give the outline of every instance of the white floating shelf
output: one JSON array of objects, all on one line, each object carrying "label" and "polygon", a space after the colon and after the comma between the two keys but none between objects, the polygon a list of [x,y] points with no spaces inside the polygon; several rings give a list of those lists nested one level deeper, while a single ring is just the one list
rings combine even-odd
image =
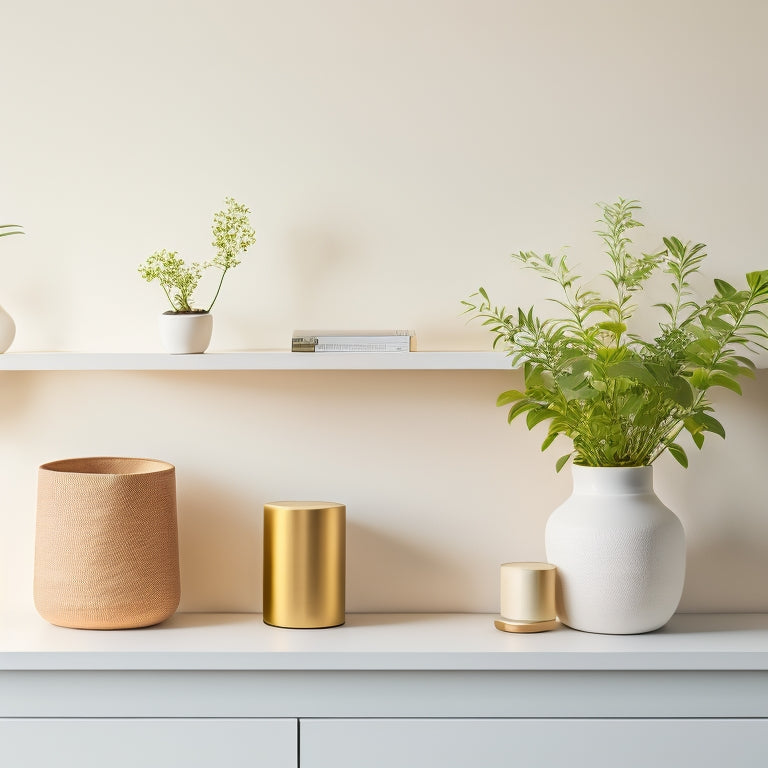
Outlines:
[{"label": "white floating shelf", "polygon": [[159,353],[105,353],[49,352],[7,353],[0,355],[0,371],[164,371],[329,370],[333,371],[354,370],[511,370],[509,358],[501,352],[472,351],[462,352],[346,353],[294,353],[286,351],[249,351],[245,352],[209,352],[204,354],[174,355]]}]

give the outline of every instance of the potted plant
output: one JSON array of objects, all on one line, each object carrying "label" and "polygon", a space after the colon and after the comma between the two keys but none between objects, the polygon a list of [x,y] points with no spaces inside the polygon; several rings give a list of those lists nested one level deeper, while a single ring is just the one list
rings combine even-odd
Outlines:
[{"label": "potted plant", "polygon": [[[739,376],[754,376],[754,363],[743,352],[765,347],[765,306],[768,302],[768,270],[747,273],[745,286],[738,288],[716,278],[712,295],[704,301],[697,298],[690,283],[705,258],[705,245],[686,243],[674,236],[663,238],[663,248],[654,254],[632,255],[629,231],[641,225],[635,217],[638,201],[620,199],[614,204],[602,204],[599,234],[611,265],[601,275],[609,290],[606,296],[586,285],[564,257],[521,251],[511,258],[557,285],[560,317],[541,319],[532,309],[496,307],[483,287],[464,302],[466,312],[482,320],[494,336],[494,347],[505,347],[513,365],[523,364],[525,389],[505,391],[496,404],[509,407],[508,421],[524,416],[529,429],[548,422],[542,451],[565,436],[572,446],[556,463],[557,472],[572,458],[574,494],[548,518],[545,538],[547,558],[558,567],[558,612],[563,622],[577,629],[610,633],[633,633],[653,630],[665,624],[678,605],[684,580],[685,544],[682,524],[653,494],[652,465],[666,451],[685,468],[689,461],[678,436],[687,432],[696,447],[701,449],[707,432],[725,437],[723,425],[713,416],[709,390],[721,386],[740,394]],[[638,299],[650,279],[659,272],[667,276],[670,300],[654,306],[661,320],[649,339],[632,330]]]},{"label": "potted plant", "polygon": [[[15,337],[16,326],[14,320],[3,307],[0,307],[0,353],[4,353],[9,348]],[[25,234],[19,225],[10,224],[0,225],[0,237],[21,234]]]},{"label": "potted plant", "polygon": [[[159,250],[154,253],[139,267],[139,273],[148,282],[158,280],[172,308],[160,316],[161,339],[167,351],[173,354],[202,353],[207,349],[212,334],[213,318],[211,311],[218,297],[226,274],[240,264],[240,258],[255,241],[255,234],[248,217],[250,210],[229,196],[225,201],[226,207],[214,214],[212,229],[213,239],[212,244],[216,250],[216,256],[209,262],[185,264],[176,251]],[[217,287],[212,300],[206,309],[195,307],[193,295],[205,271],[212,268],[219,270],[220,274]]]}]

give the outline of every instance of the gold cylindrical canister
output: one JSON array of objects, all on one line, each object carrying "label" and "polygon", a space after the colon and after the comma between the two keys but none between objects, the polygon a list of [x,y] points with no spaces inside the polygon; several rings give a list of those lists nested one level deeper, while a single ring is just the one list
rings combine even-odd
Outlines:
[{"label": "gold cylindrical canister", "polygon": [[330,502],[306,501],[281,501],[264,504],[263,613],[263,619],[266,624],[289,628],[319,628],[337,626],[345,623],[345,567],[346,505]]},{"label": "gold cylindrical canister", "polygon": [[550,563],[532,562],[502,563],[500,573],[500,605],[501,621],[496,622],[497,628],[507,631],[522,632],[534,632],[553,628],[557,625],[555,601],[556,567]]}]

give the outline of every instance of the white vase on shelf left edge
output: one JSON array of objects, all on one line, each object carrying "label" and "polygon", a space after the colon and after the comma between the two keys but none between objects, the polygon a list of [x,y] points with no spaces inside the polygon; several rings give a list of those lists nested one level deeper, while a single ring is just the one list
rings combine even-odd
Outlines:
[{"label": "white vase on shelf left edge", "polygon": [[4,353],[11,345],[15,337],[16,327],[13,319],[4,308],[0,305],[0,353]]}]

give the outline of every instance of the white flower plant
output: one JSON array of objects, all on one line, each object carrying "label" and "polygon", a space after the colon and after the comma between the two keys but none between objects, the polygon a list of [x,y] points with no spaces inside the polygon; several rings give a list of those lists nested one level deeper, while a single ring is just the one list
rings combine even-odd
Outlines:
[{"label": "white flower plant", "polygon": [[[211,261],[186,264],[176,251],[159,250],[152,254],[138,269],[140,276],[148,282],[158,280],[172,308],[170,314],[209,313],[217,300],[226,274],[241,263],[240,258],[255,242],[255,233],[248,217],[250,210],[233,198],[227,196],[224,209],[215,213],[212,228],[213,239],[212,244],[217,253]],[[205,270],[215,268],[222,272],[213,299],[206,308],[194,308],[193,297]]]}]

